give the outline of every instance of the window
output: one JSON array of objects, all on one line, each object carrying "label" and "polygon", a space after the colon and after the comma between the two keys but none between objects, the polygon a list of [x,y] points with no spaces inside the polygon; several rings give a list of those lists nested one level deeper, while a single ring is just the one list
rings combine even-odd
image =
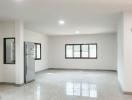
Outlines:
[{"label": "window", "polygon": [[14,37],[12,38],[5,38],[3,39],[4,51],[3,49],[4,55],[4,64],[15,64],[15,38]]},{"label": "window", "polygon": [[89,50],[88,47],[90,46],[86,45],[81,45],[82,51],[82,57],[84,58],[88,58],[89,56],[89,52],[88,54]]},{"label": "window", "polygon": [[65,58],[68,59],[86,59],[84,58],[89,59],[97,59],[97,44],[95,43],[93,44],[66,44],[65,47]]},{"label": "window", "polygon": [[41,60],[41,43],[35,43],[35,60]]},{"label": "window", "polygon": [[73,56],[73,46],[71,45],[67,45],[66,48],[67,51],[66,54],[68,58],[72,58]]},{"label": "window", "polygon": [[76,58],[80,58],[80,48],[81,50],[80,45],[74,45],[73,48],[74,52],[73,50],[74,56]]},{"label": "window", "polygon": [[89,57],[92,58],[96,58],[96,47],[97,49],[96,45],[89,45]]}]

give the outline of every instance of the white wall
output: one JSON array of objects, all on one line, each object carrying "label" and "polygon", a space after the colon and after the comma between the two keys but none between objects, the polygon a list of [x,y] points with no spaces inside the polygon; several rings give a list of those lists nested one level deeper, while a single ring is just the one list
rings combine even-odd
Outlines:
[{"label": "white wall", "polygon": [[[9,21],[0,21],[0,51],[1,49],[0,54],[0,82],[14,83],[19,84],[23,84],[24,80],[24,76],[23,73],[24,69],[22,68],[24,68],[23,63],[23,23],[21,21],[17,21],[13,20],[11,21],[7,20]],[[16,64],[3,64],[3,38],[7,38],[9,37],[15,37],[16,41],[16,46],[15,44],[16,50],[15,48],[16,53],[15,51],[16,57]]]},{"label": "white wall", "polygon": [[14,24],[14,22],[12,21],[0,21],[0,82],[10,82],[11,83],[15,82],[15,67],[16,69],[15,64],[3,64],[3,38],[11,37],[15,37]]},{"label": "white wall", "polygon": [[[110,70],[114,70],[118,69],[115,67],[117,66],[116,61],[117,53],[116,49],[117,43],[116,34],[103,34],[101,35],[87,35],[65,36],[49,36],[48,40],[49,48],[48,57],[49,55],[49,67],[52,68],[62,68],[79,69],[97,69]],[[65,44],[69,44],[71,43],[76,43],[74,44],[81,43],[97,43],[98,45],[98,59],[65,59]]]},{"label": "white wall", "polygon": [[24,36],[24,40],[27,41],[38,43],[41,43],[41,60],[35,60],[35,68],[36,72],[39,71],[43,70],[48,68],[48,37],[45,35],[41,33],[35,32],[25,29]]},{"label": "white wall", "polygon": [[[14,83],[18,84],[22,84],[24,80],[24,76],[23,74],[24,68],[23,63],[24,65],[23,58],[23,44],[24,40],[27,41],[38,42],[42,44],[42,60],[39,60],[35,62],[36,67],[36,71],[39,71],[47,68],[48,60],[47,54],[48,50],[48,45],[47,36],[34,32],[27,30],[24,31],[24,26],[23,22],[19,21],[14,21],[15,20],[11,21],[0,21],[0,52],[0,82]],[[8,37],[15,37],[16,39],[16,64],[3,64],[3,38],[7,38]],[[25,31],[25,35],[24,33]]]}]

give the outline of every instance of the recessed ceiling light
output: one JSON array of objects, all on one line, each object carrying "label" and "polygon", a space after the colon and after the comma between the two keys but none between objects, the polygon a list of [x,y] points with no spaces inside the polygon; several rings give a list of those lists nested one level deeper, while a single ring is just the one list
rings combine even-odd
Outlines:
[{"label": "recessed ceiling light", "polygon": [[65,23],[65,21],[64,20],[60,20],[57,22],[61,25],[64,25]]},{"label": "recessed ceiling light", "polygon": [[76,34],[80,34],[80,31],[78,30],[75,31]]}]

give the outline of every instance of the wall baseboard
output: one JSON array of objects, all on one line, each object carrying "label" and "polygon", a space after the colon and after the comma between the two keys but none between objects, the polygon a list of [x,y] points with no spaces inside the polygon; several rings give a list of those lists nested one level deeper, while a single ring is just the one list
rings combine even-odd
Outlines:
[{"label": "wall baseboard", "polygon": [[46,70],[76,70],[80,71],[78,70],[83,71],[110,71],[117,72],[117,70],[113,70],[101,69],[77,69],[65,68],[49,68]]},{"label": "wall baseboard", "polygon": [[132,92],[128,92],[124,91],[122,92],[127,95],[132,95]]},{"label": "wall baseboard", "polygon": [[44,69],[34,72],[37,73],[35,74],[40,73],[44,71],[48,70],[48,68]]},{"label": "wall baseboard", "polygon": [[7,82],[0,82],[0,85],[13,85],[19,87],[24,85],[24,82],[23,84],[19,84]]}]

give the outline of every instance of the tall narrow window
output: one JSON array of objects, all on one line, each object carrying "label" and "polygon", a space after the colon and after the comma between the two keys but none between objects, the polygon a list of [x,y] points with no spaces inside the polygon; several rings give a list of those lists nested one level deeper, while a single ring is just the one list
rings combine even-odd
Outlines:
[{"label": "tall narrow window", "polygon": [[83,58],[90,59],[97,59],[97,44],[95,43],[93,44],[66,44],[65,47],[65,54],[66,52],[65,57],[67,59],[71,58],[69,59],[77,59],[75,58],[80,59],[85,59]]},{"label": "tall narrow window", "polygon": [[89,56],[88,50],[90,49],[88,49],[89,45],[81,45],[82,50],[82,54],[81,57],[84,58],[88,58]]},{"label": "tall narrow window", "polygon": [[97,45],[91,44],[93,45],[89,45],[89,57],[92,58],[96,58],[97,56]]},{"label": "tall narrow window", "polygon": [[41,60],[41,43],[35,43],[35,60]]},{"label": "tall narrow window", "polygon": [[73,50],[74,54],[74,58],[80,58],[80,45],[74,45],[74,52]]},{"label": "tall narrow window", "polygon": [[4,64],[15,64],[15,38],[14,37],[12,38],[4,38],[4,42],[3,40],[4,44],[4,51],[3,49],[4,55]]},{"label": "tall narrow window", "polygon": [[67,45],[66,48],[66,57],[69,58],[73,58],[73,45]]}]

